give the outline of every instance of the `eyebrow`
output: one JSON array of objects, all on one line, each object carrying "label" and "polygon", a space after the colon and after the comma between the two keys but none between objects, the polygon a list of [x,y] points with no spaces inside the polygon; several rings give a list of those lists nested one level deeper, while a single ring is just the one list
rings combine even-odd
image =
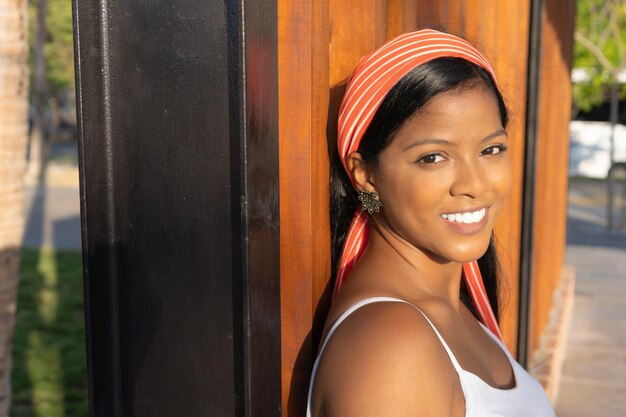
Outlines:
[{"label": "eyebrow", "polygon": [[[440,145],[455,146],[454,143],[444,139],[432,138],[424,138],[416,141],[406,146],[402,151],[406,151],[414,147],[419,146],[431,144]],[[492,133],[481,139],[480,143],[488,141],[496,137],[503,135],[508,138],[508,134],[505,129],[502,128]]]}]

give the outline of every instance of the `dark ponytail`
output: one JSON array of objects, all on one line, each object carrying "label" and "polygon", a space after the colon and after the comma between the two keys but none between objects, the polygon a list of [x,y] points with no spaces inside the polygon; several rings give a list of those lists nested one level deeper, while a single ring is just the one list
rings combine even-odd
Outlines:
[{"label": "dark ponytail", "polygon": [[[450,57],[435,59],[412,70],[399,80],[389,92],[375,114],[362,139],[358,150],[365,162],[375,162],[380,154],[390,143],[394,136],[414,114],[421,111],[432,98],[447,91],[472,87],[481,83],[493,93],[498,105],[502,126],[506,128],[508,121],[508,113],[502,96],[488,72],[481,67],[463,59]],[[357,195],[342,165],[338,155],[334,154],[331,163],[331,210],[332,268],[336,271],[346,233],[358,205]],[[488,249],[478,261],[488,296],[496,317],[499,313],[498,292],[498,265],[493,236]],[[475,315],[475,311],[466,288],[462,285],[460,298]]]}]

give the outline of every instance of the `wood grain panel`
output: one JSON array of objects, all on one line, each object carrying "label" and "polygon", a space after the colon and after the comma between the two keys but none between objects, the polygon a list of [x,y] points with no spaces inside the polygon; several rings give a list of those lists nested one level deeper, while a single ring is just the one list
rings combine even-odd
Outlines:
[{"label": "wood grain panel", "polygon": [[574,0],[565,1],[547,0],[544,13],[541,58],[541,70],[539,102],[535,213],[533,252],[533,299],[529,340],[531,348],[535,348],[548,320],[554,292],[562,276],[565,254],[567,195],[569,132],[571,93],[570,75],[572,56],[572,35],[574,27]]},{"label": "wood grain panel", "polygon": [[341,84],[351,75],[362,57],[384,42],[387,38],[386,33],[386,2],[382,0],[329,0],[330,22],[331,35],[329,53],[330,57],[329,80],[331,88]]},{"label": "wood grain panel", "polygon": [[[283,416],[304,415],[310,371],[318,343],[312,335],[318,300],[329,298],[322,296],[327,289],[330,273],[328,162],[326,138],[326,117],[328,101],[328,3],[324,1],[298,0],[280,0],[279,5],[279,53],[280,209],[281,226],[280,230],[281,280],[282,396]],[[321,316],[326,315],[323,303],[319,308]]]},{"label": "wood grain panel", "polygon": [[[447,21],[447,17],[446,13],[447,7],[447,0],[416,0],[416,10],[417,16],[416,16],[418,28],[420,28],[435,25],[440,25],[442,21]],[[443,15],[446,15],[444,19]]]},{"label": "wood grain panel", "polygon": [[387,38],[391,38],[403,32],[404,32],[404,8],[405,4],[410,3],[403,0],[387,0],[387,29],[386,34]]},{"label": "wood grain panel", "polygon": [[485,22],[483,16],[484,11],[481,0],[454,0],[455,7],[461,9],[464,17],[462,30],[463,32],[463,36],[474,43],[486,53],[484,42],[484,38],[487,34],[486,26],[494,22]]},{"label": "wood grain panel", "polygon": [[387,0],[387,30],[386,34],[388,39],[392,38],[404,32],[413,31],[417,29],[417,3],[413,0]]},{"label": "wood grain panel", "polygon": [[494,19],[497,23],[491,36],[484,36],[485,52],[495,68],[499,84],[508,107],[510,119],[508,130],[510,139],[510,151],[512,155],[514,180],[512,192],[496,226],[496,235],[504,248],[500,253],[504,273],[502,297],[503,308],[501,315],[502,328],[506,343],[512,352],[516,352],[518,316],[518,302],[522,213],[522,206],[525,138],[526,88],[528,49],[528,36],[530,13],[529,1],[519,1],[512,4],[508,2],[497,2]]}]

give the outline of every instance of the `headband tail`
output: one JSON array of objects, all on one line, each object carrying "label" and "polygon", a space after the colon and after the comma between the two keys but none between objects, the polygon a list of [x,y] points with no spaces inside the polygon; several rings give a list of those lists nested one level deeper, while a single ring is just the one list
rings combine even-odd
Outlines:
[{"label": "headband tail", "polygon": [[338,266],[333,294],[333,298],[341,288],[347,276],[353,268],[365,249],[369,238],[369,221],[366,212],[358,210],[354,215],[350,226],[348,230],[344,241],[342,254]]},{"label": "headband tail", "polygon": [[463,275],[465,283],[468,289],[480,320],[488,329],[502,341],[502,336],[494,313],[487,295],[480,270],[476,261],[471,261],[463,265]]}]

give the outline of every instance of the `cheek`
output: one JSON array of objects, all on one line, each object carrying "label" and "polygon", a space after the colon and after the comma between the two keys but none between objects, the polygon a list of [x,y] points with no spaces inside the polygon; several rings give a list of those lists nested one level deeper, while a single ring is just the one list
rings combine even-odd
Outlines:
[{"label": "cheek", "polygon": [[495,179],[499,193],[505,198],[509,196],[511,192],[513,183],[513,179],[512,164],[508,158],[503,161],[502,169],[497,171],[496,178]]},{"label": "cheek", "polygon": [[512,165],[507,154],[506,156],[498,160],[494,160],[488,161],[484,168],[483,173],[485,180],[488,182],[490,190],[495,193],[498,198],[506,198],[510,193],[512,188],[513,180]]},{"label": "cheek", "polygon": [[440,204],[444,200],[449,188],[445,175],[433,175],[405,172],[398,170],[381,179],[380,186],[380,193],[385,205],[384,215],[390,223],[398,227],[412,227],[409,223],[418,222],[425,216],[432,217],[433,213],[438,212]]}]

